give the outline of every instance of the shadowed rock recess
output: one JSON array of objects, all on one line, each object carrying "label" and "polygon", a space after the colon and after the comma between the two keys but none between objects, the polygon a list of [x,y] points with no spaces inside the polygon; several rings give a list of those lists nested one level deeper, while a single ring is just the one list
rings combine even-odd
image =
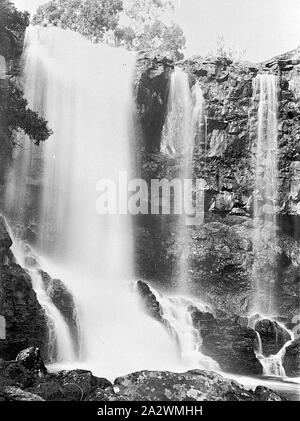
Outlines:
[{"label": "shadowed rock recess", "polygon": [[[164,324],[163,309],[151,286],[162,292],[174,291],[180,276],[179,262],[184,248],[188,250],[188,275],[184,283],[189,295],[206,304],[211,311],[191,306],[187,309],[194,327],[201,337],[201,353],[214,359],[223,372],[259,376],[263,374],[263,367],[257,355],[257,333],[260,337],[266,357],[274,355],[289,341],[282,361],[287,377],[300,377],[299,339],[292,340],[289,332],[281,327],[283,323],[291,331],[296,324],[292,321],[299,315],[300,245],[300,51],[296,50],[260,64],[234,63],[227,59],[214,57],[194,57],[175,64],[171,58],[140,52],[137,57],[134,91],[139,120],[135,131],[141,176],[146,180],[179,177],[181,157],[170,157],[160,151],[162,132],[167,112],[170,81],[176,64],[188,74],[190,88],[199,82],[204,98],[204,123],[194,149],[192,169],[193,178],[203,178],[207,184],[204,201],[204,220],[203,225],[184,227],[184,235],[178,234],[182,228],[177,217],[173,215],[140,215],[133,218],[136,274],[138,279],[136,290],[140,296],[144,311],[158,322]],[[11,250],[13,242],[4,217],[0,216],[0,401],[160,401],[283,401],[287,398],[261,385],[251,390],[212,371],[194,370],[179,374],[166,371],[141,371],[117,378],[112,384],[108,379],[95,377],[90,371],[80,369],[50,373],[43,364],[49,362],[49,320],[34,291],[29,267],[37,270],[48,298],[60,312],[76,348],[79,348],[80,335],[76,317],[76,303],[71,293],[61,280],[51,278],[30,253],[26,258],[25,269],[18,264]],[[257,101],[253,101],[253,81],[257,73],[275,74],[279,78],[278,111],[278,182],[276,265],[275,292],[278,310],[275,321],[262,316],[255,324],[255,331],[247,322],[254,301],[253,280],[253,192],[255,188],[254,157],[257,139]],[[30,215],[27,226],[15,226],[12,216],[10,223],[13,230],[21,232],[20,238],[31,248],[38,242],[38,210],[33,201],[41,195],[38,185],[30,185],[32,196],[26,205],[26,214]],[[5,195],[5,168],[9,166],[12,153],[9,137],[13,135],[0,120],[0,135],[7,140],[0,143],[0,210],[4,209]],[[265,253],[255,262],[262,270],[273,262],[273,257]],[[20,50],[14,55],[3,52],[12,63],[19,64]],[[262,235],[268,238],[267,228],[261,228]],[[0,87],[9,81],[0,80]]]}]

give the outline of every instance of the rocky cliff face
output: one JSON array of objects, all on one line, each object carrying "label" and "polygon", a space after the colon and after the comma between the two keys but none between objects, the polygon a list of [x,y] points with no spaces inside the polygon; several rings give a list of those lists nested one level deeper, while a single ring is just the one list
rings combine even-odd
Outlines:
[{"label": "rocky cliff face", "polygon": [[[261,64],[235,63],[223,58],[212,58],[194,57],[176,64],[188,73],[191,87],[197,80],[202,88],[205,101],[205,128],[200,142],[196,143],[194,153],[193,176],[204,179],[208,185],[205,194],[205,220],[201,227],[190,227],[182,245],[177,238],[176,218],[171,216],[144,217],[137,231],[137,258],[141,276],[160,281],[165,284],[172,284],[176,276],[176,264],[185,247],[189,252],[189,273],[188,286],[192,293],[203,296],[223,310],[244,315],[251,307],[253,297],[251,283],[253,259],[251,200],[254,187],[254,158],[257,135],[257,113],[258,101],[253,100],[253,80],[259,72],[275,73],[279,78],[278,143],[279,199],[277,210],[278,218],[278,238],[276,278],[276,290],[280,315],[290,320],[299,309],[299,230],[297,226],[300,216],[299,210],[300,202],[300,104],[299,100],[300,60],[300,51],[295,51]],[[178,175],[179,159],[172,159],[160,153],[159,149],[167,102],[166,98],[174,63],[162,57],[152,58],[144,54],[139,59],[137,69],[136,100],[146,143],[141,150],[142,174],[147,181],[153,178],[172,178]],[[261,268],[268,264],[266,256],[261,256]],[[263,235],[268,239],[268,233],[266,229]]]}]

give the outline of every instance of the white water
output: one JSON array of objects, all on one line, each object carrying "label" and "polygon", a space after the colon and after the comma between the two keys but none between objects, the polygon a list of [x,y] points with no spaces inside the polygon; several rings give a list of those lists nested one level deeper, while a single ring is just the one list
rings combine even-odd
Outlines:
[{"label": "white water", "polygon": [[[185,225],[199,224],[203,221],[204,209],[204,196],[202,187],[198,187],[193,186],[193,158],[195,142],[200,143],[202,139],[201,135],[204,118],[204,100],[201,88],[197,81],[191,90],[189,82],[188,74],[180,68],[175,67],[171,77],[170,87],[166,119],[162,132],[161,151],[171,157],[176,157],[180,159],[180,167],[178,178],[181,182],[183,189],[183,193],[180,197],[176,196],[174,202],[174,207],[181,210],[181,216],[177,232],[178,242],[181,246],[180,257],[177,266],[177,289],[187,293],[188,290],[188,269],[189,247],[188,232]],[[198,191],[197,200],[193,207],[193,192]]]},{"label": "white water", "polygon": [[[129,156],[132,131],[131,121],[134,110],[132,87],[136,55],[127,51],[91,43],[76,33],[55,28],[33,28],[27,30],[24,56],[25,66],[24,73],[25,93],[31,107],[41,112],[49,122],[55,134],[38,149],[33,146],[18,151],[8,187],[8,206],[16,220],[27,220],[26,200],[31,197],[33,188],[38,186],[42,192],[39,210],[40,243],[38,251],[42,266],[51,276],[61,279],[73,293],[79,306],[81,338],[81,359],[63,367],[86,367],[98,375],[111,378],[141,369],[183,369],[176,348],[166,329],[141,311],[139,300],[132,288],[134,276],[132,226],[130,217],[126,215],[103,216],[97,213],[96,202],[99,195],[96,190],[98,179],[116,180],[120,171],[126,171],[129,180],[134,170]],[[40,290],[41,301],[45,298]],[[13,202],[17,195],[19,202]]]},{"label": "white water", "polygon": [[69,363],[75,359],[75,353],[74,346],[69,328],[66,321],[61,313],[57,308],[48,295],[41,275],[38,269],[33,269],[26,266],[26,249],[29,250],[29,247],[23,244],[15,238],[12,232],[8,227],[13,243],[11,249],[18,264],[27,269],[31,279],[33,288],[37,296],[38,301],[43,309],[44,309],[48,325],[48,358],[49,362]]},{"label": "white water", "polygon": [[162,318],[177,346],[180,354],[180,358],[182,365],[189,369],[198,368],[212,370],[219,370],[218,364],[211,358],[201,353],[202,340],[199,331],[194,327],[191,312],[191,308],[197,308],[208,312],[208,308],[192,299],[179,296],[166,296],[149,286],[150,290],[155,296],[160,305]]},{"label": "white water", "polygon": [[6,61],[4,56],[0,55],[0,79],[5,79],[6,77]]},{"label": "white water", "polygon": [[68,363],[75,360],[74,346],[67,323],[66,322],[60,312],[49,297],[46,291],[41,274],[34,270],[30,270],[29,273],[32,280],[33,287],[37,295],[37,298],[42,307],[45,311],[47,317],[49,328],[49,353],[48,358],[50,362]]},{"label": "white water", "polygon": [[255,316],[249,319],[249,326],[255,331],[257,339],[256,348],[254,349],[256,357],[260,362],[263,368],[263,375],[266,376],[282,377],[286,377],[285,370],[283,366],[283,359],[285,355],[286,349],[294,340],[294,333],[286,328],[282,323],[276,322],[280,327],[288,332],[292,340],[287,341],[283,346],[278,352],[278,353],[274,355],[264,356],[263,346],[260,334],[256,329],[256,325],[259,320],[263,319],[263,317],[258,318]]},{"label": "white water", "polygon": [[266,314],[269,316],[276,314],[276,296],[275,292],[276,272],[276,249],[277,245],[276,230],[276,212],[278,185],[277,178],[277,134],[278,130],[277,113],[278,104],[277,97],[277,77],[273,75],[264,74],[257,76],[254,80],[254,92],[253,96],[255,103],[258,99],[258,116],[257,141],[255,155],[255,189],[253,197],[253,207],[254,229],[253,240],[254,262],[253,268],[254,298],[253,312]]}]

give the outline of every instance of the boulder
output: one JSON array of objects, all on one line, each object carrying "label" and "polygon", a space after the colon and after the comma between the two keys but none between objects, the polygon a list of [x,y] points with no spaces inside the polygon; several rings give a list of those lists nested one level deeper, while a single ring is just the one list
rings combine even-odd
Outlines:
[{"label": "boulder", "polygon": [[21,351],[17,356],[16,361],[19,362],[25,367],[29,370],[33,371],[39,374],[40,375],[45,375],[47,374],[47,370],[42,359],[39,348],[31,347]]},{"label": "boulder", "polygon": [[195,310],[192,314],[193,321],[195,326],[199,331],[202,339],[201,352],[209,356],[215,360],[223,371],[227,372],[251,375],[258,375],[262,374],[262,367],[255,354],[254,349],[254,345],[256,338],[255,332],[244,323],[244,319],[234,315],[230,317],[225,314],[220,314],[218,319],[209,313],[205,313]]},{"label": "boulder", "polygon": [[272,391],[268,394],[262,395],[246,389],[238,383],[232,380],[225,378],[214,372],[198,370],[193,370],[180,374],[162,371],[141,371],[117,378],[114,383],[121,400],[129,399],[132,401],[227,401],[246,401],[271,400],[285,400],[282,396]]},{"label": "boulder", "polygon": [[299,338],[295,340],[286,348],[286,351],[283,360],[283,366],[285,370],[286,375],[289,377],[299,377],[300,375],[300,340]]},{"label": "boulder", "polygon": [[27,389],[31,393],[37,394],[47,401],[76,401],[87,400],[90,395],[94,394],[95,390],[104,390],[112,388],[112,384],[107,379],[94,377],[91,372],[86,370],[73,370],[69,371],[63,371],[56,373],[52,373],[35,383],[35,385]]},{"label": "boulder", "polygon": [[6,387],[1,390],[0,391],[0,401],[45,401],[39,396],[25,391],[19,388],[15,387]]}]

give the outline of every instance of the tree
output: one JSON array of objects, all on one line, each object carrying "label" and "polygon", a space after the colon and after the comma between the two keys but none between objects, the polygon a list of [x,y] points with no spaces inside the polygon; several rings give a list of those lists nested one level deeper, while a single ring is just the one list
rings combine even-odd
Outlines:
[{"label": "tree", "polygon": [[89,39],[94,42],[102,41],[104,36],[108,32],[116,29],[119,19],[119,13],[123,8],[123,4],[122,0],[53,0],[48,3],[39,7],[36,14],[33,18],[33,24],[48,26],[59,26],[65,29],[67,28],[78,32]]},{"label": "tree", "polygon": [[169,0],[52,0],[46,4],[40,7],[33,19],[33,24],[48,26],[58,26],[76,31],[94,42],[108,42],[124,46],[129,49],[139,50],[144,49],[152,49],[157,51],[170,53],[177,59],[182,57],[181,50],[185,44],[185,38],[182,30],[177,23],[164,21],[163,16],[173,12],[173,3]]},{"label": "tree", "polygon": [[240,51],[238,51],[232,47],[227,45],[223,36],[219,36],[216,42],[216,46],[215,51],[211,54],[225,59],[227,59],[233,62],[241,61],[244,56],[246,52],[246,50]]},{"label": "tree", "polygon": [[18,54],[22,51],[23,38],[25,30],[29,23],[29,12],[21,12],[16,9],[12,2],[8,0],[0,0],[0,54],[4,56],[8,59],[12,58]]},{"label": "tree", "polygon": [[17,63],[21,54],[25,30],[29,23],[29,14],[26,12],[19,12],[9,0],[0,0],[0,54],[4,56],[9,65],[9,73],[5,79],[0,81],[0,134],[1,140],[0,151],[10,140],[13,145],[12,136],[13,131],[21,129],[37,144],[47,139],[50,135],[51,131],[47,126],[47,122],[35,112],[28,107],[27,100],[23,97],[23,93],[17,86],[16,79],[18,67]]},{"label": "tree", "polygon": [[115,32],[116,38],[119,44],[124,45],[129,48],[138,50],[145,49],[151,49],[163,53],[169,52],[176,60],[183,57],[181,51],[185,44],[185,37],[182,28],[177,24],[173,22],[169,22],[164,18],[172,13],[174,9],[173,3],[168,0],[126,0],[124,6],[124,10],[123,17],[126,24],[118,26]]}]

